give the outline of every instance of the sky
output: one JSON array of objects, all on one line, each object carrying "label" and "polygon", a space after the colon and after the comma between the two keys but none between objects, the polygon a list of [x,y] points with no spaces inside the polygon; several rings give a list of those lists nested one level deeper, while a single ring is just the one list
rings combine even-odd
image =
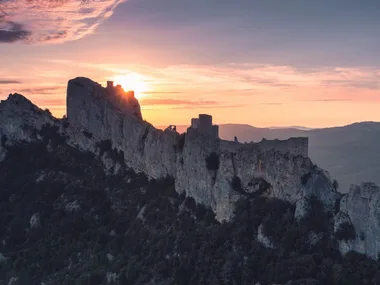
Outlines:
[{"label": "sky", "polygon": [[185,125],[200,113],[212,114],[216,123],[242,123],[257,126],[294,126],[323,127],[344,125],[360,121],[380,121],[380,0],[320,0],[316,1],[292,0],[129,0],[0,0],[0,100],[6,99],[9,93],[21,93],[42,108],[49,108],[55,116],[62,117],[65,113],[66,86],[69,79],[84,75],[104,85],[107,80],[114,80],[127,90],[134,89],[142,107],[144,119],[159,127],[171,124]]}]

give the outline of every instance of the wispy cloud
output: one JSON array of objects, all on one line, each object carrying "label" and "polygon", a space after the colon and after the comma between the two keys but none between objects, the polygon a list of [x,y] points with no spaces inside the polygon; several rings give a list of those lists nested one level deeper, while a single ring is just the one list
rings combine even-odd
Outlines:
[{"label": "wispy cloud", "polygon": [[0,43],[10,43],[20,41],[31,43],[57,43],[66,41],[79,39],[94,32],[98,25],[111,16],[114,10],[123,0],[26,0],[1,0],[0,15]]},{"label": "wispy cloud", "polygon": [[17,80],[0,80],[0,84],[21,84],[21,82]]},{"label": "wispy cloud", "polygon": [[283,103],[281,102],[267,102],[265,103],[261,103],[261,105],[276,105],[274,106],[279,105],[283,105]]},{"label": "wispy cloud", "polygon": [[45,87],[38,87],[24,88],[19,90],[18,92],[23,93],[27,94],[26,95],[51,94],[56,94],[57,92],[65,89],[65,86],[47,86]]},{"label": "wispy cloud", "polygon": [[200,101],[184,100],[168,98],[148,98],[140,100],[140,103],[147,106],[152,105],[173,105],[178,106],[183,105],[200,107],[198,106],[207,106],[218,105],[218,102],[214,101]]},{"label": "wispy cloud", "polygon": [[169,109],[219,109],[240,108],[245,106],[247,105],[241,104],[238,104],[234,105],[197,105],[199,106],[190,105],[182,106],[172,107]]}]

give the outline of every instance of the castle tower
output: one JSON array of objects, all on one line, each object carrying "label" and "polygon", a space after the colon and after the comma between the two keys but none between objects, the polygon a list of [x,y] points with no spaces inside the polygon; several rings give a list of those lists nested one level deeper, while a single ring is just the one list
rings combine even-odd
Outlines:
[{"label": "castle tower", "polygon": [[207,114],[199,114],[199,118],[193,118],[191,121],[191,129],[195,129],[199,131],[198,132],[209,135],[215,138],[219,138],[219,126],[217,125],[213,125],[212,122],[212,116]]},{"label": "castle tower", "polygon": [[112,81],[107,81],[107,88],[109,89],[114,87],[114,82]]}]

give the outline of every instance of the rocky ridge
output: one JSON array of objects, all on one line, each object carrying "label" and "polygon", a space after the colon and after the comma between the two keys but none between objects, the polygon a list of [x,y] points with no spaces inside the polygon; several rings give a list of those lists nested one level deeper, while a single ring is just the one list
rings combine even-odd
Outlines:
[{"label": "rocky ridge", "polygon": [[[99,142],[110,140],[113,148],[123,154],[124,162],[135,170],[143,172],[152,178],[170,176],[174,178],[176,191],[194,198],[196,202],[209,206],[214,210],[219,221],[228,220],[232,217],[236,201],[243,197],[252,197],[260,195],[281,199],[296,205],[296,215],[299,219],[307,212],[306,203],[310,197],[315,196],[320,199],[328,212],[336,212],[336,230],[343,224],[352,224],[358,233],[353,240],[341,242],[341,252],[353,250],[375,257],[380,251],[380,245],[375,237],[380,236],[379,221],[380,217],[375,213],[378,199],[378,187],[363,185],[353,189],[341,199],[339,208],[339,201],[341,197],[328,173],[314,165],[308,158],[278,151],[274,149],[263,151],[240,144],[232,151],[223,141],[209,138],[191,130],[184,136],[174,132],[157,130],[150,124],[137,115],[140,108],[134,101],[130,108],[117,108],[107,94],[106,89],[86,78],[77,78],[69,81],[67,92],[67,119],[59,120],[35,106],[23,96],[14,94],[0,104],[0,134],[2,141],[0,147],[0,160],[6,152],[4,146],[20,140],[31,141],[40,139],[35,130],[41,130],[45,125],[55,126],[61,134],[67,137],[67,143],[84,151],[99,152]],[[109,171],[117,171],[117,165],[102,153],[102,161]],[[206,160],[212,153],[217,155],[217,167],[213,168],[207,167]],[[360,222],[364,219],[368,221],[364,227]]]}]

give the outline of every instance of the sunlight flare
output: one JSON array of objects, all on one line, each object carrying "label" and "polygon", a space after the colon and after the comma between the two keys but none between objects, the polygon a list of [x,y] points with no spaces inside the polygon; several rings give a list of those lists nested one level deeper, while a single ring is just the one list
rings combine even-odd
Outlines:
[{"label": "sunlight flare", "polygon": [[145,92],[149,91],[149,85],[146,78],[140,74],[132,72],[132,73],[125,74],[121,75],[118,75],[114,77],[113,78],[115,85],[121,85],[124,90],[127,91],[133,91],[135,92],[135,96],[137,99],[141,99],[145,96]]}]

